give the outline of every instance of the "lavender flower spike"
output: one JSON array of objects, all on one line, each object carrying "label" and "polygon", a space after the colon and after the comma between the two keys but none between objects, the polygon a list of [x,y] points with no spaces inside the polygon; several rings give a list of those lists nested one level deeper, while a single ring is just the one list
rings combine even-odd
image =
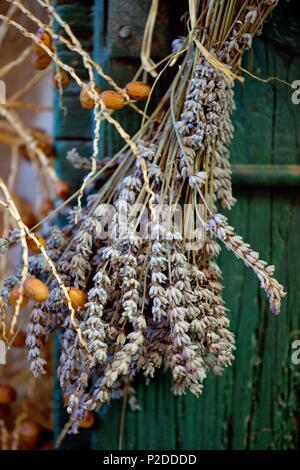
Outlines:
[{"label": "lavender flower spike", "polygon": [[281,298],[285,296],[286,294],[282,285],[278,283],[278,281],[272,277],[274,271],[274,267],[259,259],[259,254],[251,249],[250,246],[243,241],[242,237],[236,235],[233,228],[227,224],[227,218],[220,214],[215,214],[208,220],[207,227],[222,241],[228,249],[234,253],[237,258],[242,259],[244,263],[247,267],[251,267],[256,274],[261,283],[261,287],[266,293],[268,297],[272,313],[279,314],[281,306]]}]

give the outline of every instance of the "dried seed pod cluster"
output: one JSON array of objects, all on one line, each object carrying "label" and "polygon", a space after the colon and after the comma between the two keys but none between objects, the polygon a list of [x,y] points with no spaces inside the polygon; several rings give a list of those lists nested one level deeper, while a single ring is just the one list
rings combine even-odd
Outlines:
[{"label": "dried seed pod cluster", "polygon": [[15,389],[9,385],[5,384],[0,384],[0,404],[3,405],[8,405],[12,403],[16,400],[17,396],[17,393]]},{"label": "dried seed pod cluster", "polygon": [[[100,92],[100,88],[91,84],[87,84],[81,89],[80,96],[80,101],[83,108],[89,109],[93,109],[95,105],[95,100],[92,94],[92,90],[93,90],[100,95],[100,99],[107,109],[112,110],[119,110],[123,108],[126,104],[123,94],[118,91],[112,90],[105,90]],[[140,81],[134,81],[126,84],[125,91],[131,100],[144,100],[150,95],[151,87],[145,83]]]}]

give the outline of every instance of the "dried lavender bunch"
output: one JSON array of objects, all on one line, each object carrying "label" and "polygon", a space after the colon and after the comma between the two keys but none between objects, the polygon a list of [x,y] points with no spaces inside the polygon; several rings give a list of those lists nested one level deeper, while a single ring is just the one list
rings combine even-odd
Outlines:
[{"label": "dried lavender bunch", "polygon": [[214,183],[214,199],[221,201],[222,207],[230,209],[236,201],[232,196],[231,173],[228,146],[233,136],[233,127],[229,116],[234,108],[232,84],[222,72],[212,67],[204,57],[200,57],[199,62],[196,64],[185,101],[184,108],[181,118],[176,124],[178,130],[182,137],[184,153],[180,155],[182,176],[191,176],[196,169],[195,163],[201,160],[205,154],[208,158],[211,175]]},{"label": "dried lavender bunch", "polygon": [[188,318],[197,315],[196,298],[193,294],[191,285],[192,283],[189,273],[189,267],[185,255],[180,251],[179,244],[175,242],[170,248],[170,252],[172,267],[171,278],[172,282],[167,289],[168,307],[168,317],[170,325],[171,353],[170,361],[173,374],[173,389],[176,394],[180,394],[184,393],[187,387],[194,395],[200,395],[203,388],[202,383],[206,376],[206,370],[201,349],[196,342],[192,341],[190,334],[190,324]]}]

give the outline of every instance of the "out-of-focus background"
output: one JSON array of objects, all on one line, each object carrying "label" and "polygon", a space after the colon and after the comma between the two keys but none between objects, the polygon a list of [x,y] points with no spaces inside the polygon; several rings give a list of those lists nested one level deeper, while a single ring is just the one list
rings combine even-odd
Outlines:
[{"label": "out-of-focus background", "polygon": [[[26,355],[26,348],[20,335],[19,338],[20,346],[13,345],[6,355],[7,365],[0,365],[0,385],[8,385],[17,391],[17,399],[9,405],[1,403],[0,396],[0,415],[1,431],[0,448],[10,448],[14,446],[20,449],[33,448],[43,448],[51,446],[52,414],[51,350],[46,351],[50,361],[48,373],[42,380],[35,380],[29,370]],[[21,56],[32,43],[14,29],[0,22],[0,80],[4,80],[6,87],[6,100],[13,99],[16,107],[10,108],[17,112],[28,128],[35,128],[42,129],[51,135],[52,129],[52,113],[50,109],[52,105],[52,68],[48,67],[45,71],[35,71],[31,65],[31,54],[19,65],[6,74],[2,75],[3,69],[7,64]],[[40,185],[39,176],[29,161],[19,155],[17,162],[17,170],[13,187],[13,193],[20,199],[22,204],[29,204],[28,208],[35,214],[38,201],[40,197]],[[4,140],[3,134],[7,134],[6,122],[0,118],[0,174],[4,181],[8,181],[11,170],[12,158],[11,159],[12,146]],[[31,31],[36,32],[35,26],[31,24],[13,7],[5,1],[0,1],[0,13],[10,14],[13,19],[27,26]],[[10,249],[9,266],[5,265],[3,256],[1,260],[1,278],[8,272],[12,272],[18,257],[18,249]],[[24,4],[30,6],[31,11],[41,18],[45,17],[45,12],[38,6],[37,2],[24,2]],[[50,108],[45,111],[36,109],[26,109],[28,103],[36,104]],[[0,218],[0,231],[3,236],[3,212],[1,209]],[[21,425],[21,440],[16,430]],[[20,313],[25,317],[26,309]],[[13,140],[16,136],[12,132]],[[37,430],[39,435],[36,439]]]}]

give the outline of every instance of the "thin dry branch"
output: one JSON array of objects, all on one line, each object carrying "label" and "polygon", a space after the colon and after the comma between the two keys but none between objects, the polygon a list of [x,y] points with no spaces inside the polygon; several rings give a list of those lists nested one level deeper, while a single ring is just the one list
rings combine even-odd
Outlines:
[{"label": "thin dry branch", "polygon": [[[31,33],[24,27],[18,23],[5,17],[4,15],[0,15],[0,19],[19,30],[24,36],[31,39],[43,49],[44,49],[57,65],[64,70],[69,73],[80,87],[84,87],[85,84],[76,73],[73,67],[70,66],[61,61],[58,56],[41,41],[32,33]],[[103,115],[108,122],[114,126],[124,140],[130,147],[134,155],[138,158],[138,150],[136,145],[131,139],[129,135],[122,127],[119,122],[115,120],[107,109],[103,101],[98,93],[91,86],[90,93],[95,102],[100,104]],[[143,171],[144,173],[146,171],[146,167],[142,163]],[[145,181],[149,180],[147,176]],[[52,33],[53,37],[56,36]]]},{"label": "thin dry branch", "polygon": [[[18,166],[18,161],[19,155],[18,151],[19,145],[15,141],[11,146],[11,161],[10,170],[9,174],[7,187],[10,194],[14,193],[13,192]],[[9,233],[9,229],[10,217],[8,211],[4,211],[3,216],[3,225],[2,236],[3,238],[7,237]],[[7,257],[3,255],[0,259],[0,271],[2,276],[4,276],[6,272],[7,266]]]},{"label": "thin dry branch", "polygon": [[46,70],[40,71],[31,78],[23,87],[19,89],[9,97],[8,102],[17,100],[31,91],[34,86],[41,80],[46,77],[50,73],[48,69],[44,69]]},{"label": "thin dry branch", "polygon": [[30,102],[18,101],[13,101],[9,100],[6,104],[8,108],[15,109],[22,109],[29,110],[35,112],[53,112],[53,108],[52,106],[42,105]]},{"label": "thin dry branch", "polygon": [[42,254],[51,270],[53,275],[58,283],[59,286],[62,290],[66,299],[69,310],[72,323],[82,346],[89,352],[86,342],[83,339],[75,317],[75,312],[67,289],[60,277],[54,264],[47,254],[45,249],[38,239],[23,222],[14,202],[11,197],[6,185],[0,177],[0,187],[5,195],[6,202],[0,200],[0,204],[9,211],[12,217],[20,230],[20,236],[23,252],[23,266],[19,296],[16,302],[16,306],[11,325],[10,332],[11,337],[13,336],[15,327],[19,314],[21,304],[23,300],[24,292],[24,283],[28,274],[28,249],[26,241],[26,237],[30,238],[36,245]]},{"label": "thin dry branch", "polygon": [[76,36],[75,36],[70,27],[58,14],[52,6],[47,2],[36,0],[43,6],[48,9],[48,11],[64,29],[70,38],[72,42],[68,41],[65,37],[53,32],[52,27],[45,24],[23,5],[18,0],[6,0],[6,1],[14,4],[30,19],[50,34],[52,38],[61,42],[72,51],[78,53],[82,58],[85,66],[88,70],[91,83],[94,83],[94,79],[92,69],[90,66],[94,67],[98,74],[117,91],[123,96],[129,106],[136,112],[144,116],[144,112],[141,110],[132,102],[125,89],[118,86],[116,82],[108,75],[107,75],[99,64],[95,62],[88,52],[83,49],[80,42]]},{"label": "thin dry branch", "polygon": [[53,182],[57,182],[58,178],[49,160],[42,150],[39,148],[38,143],[34,138],[25,128],[17,114],[13,112],[8,110],[6,106],[0,104],[0,114],[6,118],[26,144],[29,150],[29,155],[31,151],[35,155],[36,155],[42,166],[45,172]]},{"label": "thin dry branch", "polygon": [[[0,30],[0,47],[1,47],[7,33],[7,26],[5,25],[1,25]],[[16,7],[15,5],[11,5],[6,15],[9,18],[11,18],[14,14],[16,11]]]},{"label": "thin dry branch", "polygon": [[6,206],[12,217],[15,221],[20,231],[20,237],[22,248],[22,252],[23,264],[21,276],[21,282],[19,290],[19,295],[17,299],[13,316],[10,329],[10,335],[13,336],[16,324],[19,316],[21,305],[23,301],[24,295],[24,284],[26,280],[28,273],[29,260],[28,257],[28,249],[26,241],[26,231],[19,212],[11,196],[7,187],[2,179],[0,177],[0,187],[5,197],[6,201]]},{"label": "thin dry branch", "polygon": [[31,47],[29,46],[15,59],[4,66],[0,69],[0,78],[1,78],[11,71],[14,68],[19,65],[23,63],[30,54],[31,52]]}]

